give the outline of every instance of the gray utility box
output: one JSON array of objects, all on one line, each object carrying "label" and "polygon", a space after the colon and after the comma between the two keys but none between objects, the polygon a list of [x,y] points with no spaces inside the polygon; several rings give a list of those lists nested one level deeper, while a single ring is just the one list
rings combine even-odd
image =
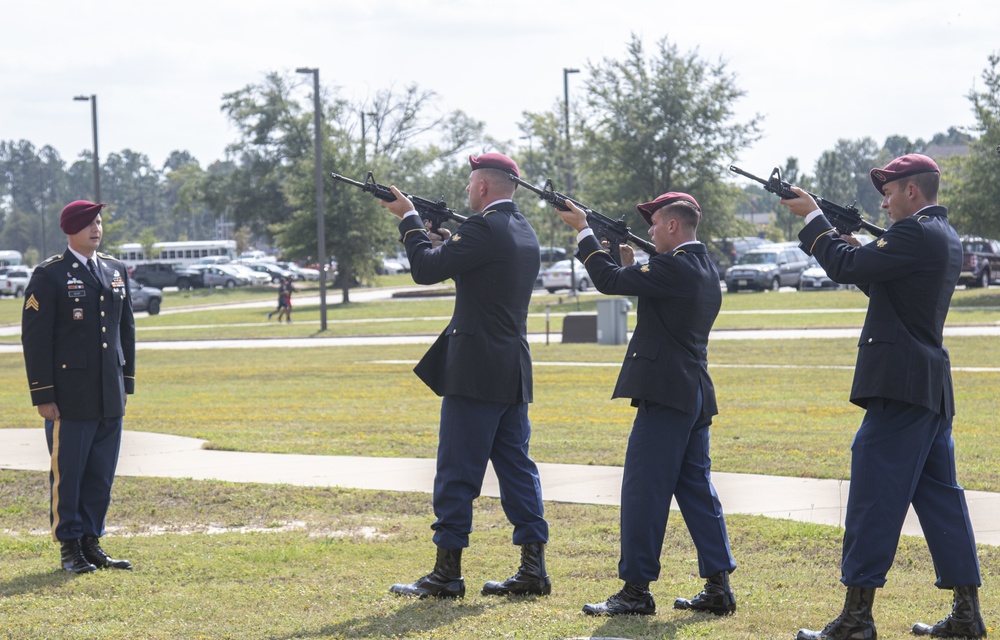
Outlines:
[{"label": "gray utility box", "polygon": [[631,301],[626,298],[602,298],[597,301],[597,343],[607,345],[618,345],[627,343],[627,315],[632,306]]}]

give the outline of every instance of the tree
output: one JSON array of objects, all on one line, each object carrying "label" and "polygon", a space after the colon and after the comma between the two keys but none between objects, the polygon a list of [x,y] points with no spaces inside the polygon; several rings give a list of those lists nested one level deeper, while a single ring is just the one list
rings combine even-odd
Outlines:
[{"label": "tree", "polygon": [[[433,94],[421,91],[415,84],[399,95],[389,91],[379,92],[374,103],[371,135],[366,134],[364,143],[374,145],[369,149],[362,149],[360,136],[355,138],[354,115],[363,112],[364,107],[351,107],[339,99],[324,104],[322,160],[324,176],[334,172],[360,179],[371,169],[379,182],[400,185],[404,190],[432,199],[442,196],[457,210],[465,201],[464,184],[457,153],[482,140],[482,124],[457,111],[428,121],[424,112],[431,110]],[[398,246],[394,218],[380,207],[377,200],[357,189],[332,180],[324,182],[324,224],[327,256],[336,257],[343,300],[349,303],[349,288],[354,281],[374,276],[382,254]],[[285,172],[281,191],[290,212],[285,220],[272,223],[268,228],[289,258],[308,259],[316,254],[316,222],[314,159],[311,153],[295,160]],[[416,142],[426,140],[433,131],[438,139],[420,146]],[[311,114],[306,114],[306,124],[312,120]]]},{"label": "tree", "polygon": [[635,205],[668,191],[684,191],[696,197],[706,214],[701,227],[704,236],[721,235],[736,227],[733,211],[739,190],[725,181],[725,168],[738,153],[758,138],[759,115],[745,122],[734,122],[734,103],[744,94],[723,62],[710,63],[700,58],[696,50],[683,54],[665,38],[658,42],[653,56],[647,56],[640,38],[633,34],[623,60],[606,59],[596,64],[589,64],[584,105],[576,109],[576,136],[572,155],[577,159],[579,198],[612,216],[628,213],[630,222],[636,222]]},{"label": "tree", "polygon": [[222,110],[237,129],[240,138],[227,147],[226,154],[230,163],[227,171],[211,172],[205,187],[205,202],[219,217],[225,217],[238,225],[248,225],[254,233],[266,234],[268,225],[285,221],[292,213],[282,188],[290,170],[299,160],[312,154],[313,142],[310,132],[311,113],[305,114],[301,105],[290,96],[297,83],[289,75],[273,72],[266,75],[262,83],[248,85],[241,89],[224,95]]},{"label": "tree", "polygon": [[976,124],[973,128],[979,137],[969,142],[970,154],[966,156],[954,156],[946,159],[942,167],[942,189],[941,200],[949,206],[949,216],[956,229],[963,233],[980,235],[992,238],[1000,237],[1000,154],[998,148],[1000,138],[1000,54],[994,53],[988,57],[989,64],[982,74],[984,89],[980,91],[973,90],[968,94],[976,119]]}]

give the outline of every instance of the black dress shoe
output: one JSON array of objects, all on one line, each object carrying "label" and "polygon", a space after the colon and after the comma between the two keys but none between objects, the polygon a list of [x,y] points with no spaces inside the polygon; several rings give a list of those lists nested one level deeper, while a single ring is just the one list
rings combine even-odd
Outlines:
[{"label": "black dress shoe", "polygon": [[539,543],[522,544],[521,557],[521,564],[516,575],[502,582],[490,581],[485,583],[481,591],[482,595],[549,595],[551,591],[551,580],[545,568],[544,551],[544,543]]},{"label": "black dress shoe", "polygon": [[92,536],[84,536],[82,540],[82,550],[84,558],[98,568],[111,568],[125,570],[132,570],[133,567],[129,560],[113,558],[103,551],[99,544],[99,538]]},{"label": "black dress shoe", "polygon": [[90,563],[84,556],[81,546],[81,540],[71,540],[61,541],[61,558],[62,568],[67,571],[74,573],[89,573],[96,570],[96,566]]},{"label": "black dress shoe", "polygon": [[603,603],[589,604],[584,605],[583,612],[588,615],[597,616],[642,615],[655,615],[655,603],[652,595],[648,589],[648,583],[642,584],[628,583],[626,582],[622,590]]},{"label": "black dress shoe", "polygon": [[674,605],[675,609],[705,612],[720,616],[732,614],[736,611],[736,598],[729,585],[728,572],[721,572],[708,578],[703,590],[692,599],[679,598],[675,600]]},{"label": "black dress shoe", "polygon": [[462,549],[448,549],[438,548],[435,566],[432,572],[409,584],[393,584],[388,591],[397,595],[418,597],[422,599],[428,597],[453,598],[463,598],[465,594],[464,580],[461,575],[461,559]]}]

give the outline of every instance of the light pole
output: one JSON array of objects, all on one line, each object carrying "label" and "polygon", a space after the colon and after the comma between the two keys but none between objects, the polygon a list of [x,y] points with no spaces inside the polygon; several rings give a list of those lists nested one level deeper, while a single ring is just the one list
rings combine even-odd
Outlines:
[{"label": "light pole", "polygon": [[100,184],[100,173],[98,147],[97,108],[97,98],[95,94],[89,96],[81,95],[73,97],[74,101],[89,101],[91,105],[93,144],[93,174],[95,203],[101,203]]},{"label": "light pole", "polygon": [[[360,115],[361,119],[361,138],[362,156],[363,164],[367,164],[366,153],[366,125],[365,116],[368,115],[373,117],[377,117],[377,112],[366,112],[362,111]],[[376,152],[377,154],[377,147]]]},{"label": "light pole", "polygon": [[[569,123],[569,107],[568,78],[569,74],[575,73],[579,73],[579,69],[573,68],[563,68],[564,86],[564,118],[567,155],[566,160],[567,164],[566,169],[566,189],[567,193],[572,193],[572,162],[571,143]],[[578,294],[576,286],[575,265],[575,260],[571,252],[570,258],[571,274],[571,292],[575,298]]]},{"label": "light pole", "polygon": [[325,247],[324,201],[322,157],[322,120],[319,77],[319,68],[298,68],[295,72],[313,74],[313,84],[315,145],[315,176],[317,231],[317,256],[320,274],[320,331],[324,333],[327,329],[326,277],[327,269]]}]

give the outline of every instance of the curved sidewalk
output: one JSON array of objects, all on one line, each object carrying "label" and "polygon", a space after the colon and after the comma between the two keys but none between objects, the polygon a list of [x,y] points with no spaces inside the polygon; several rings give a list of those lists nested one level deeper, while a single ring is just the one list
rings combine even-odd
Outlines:
[{"label": "curved sidewalk", "polygon": [[[431,492],[435,470],[434,459],[388,458],[232,452],[203,449],[204,440],[156,433],[124,431],[117,474],[123,476],[143,476],[311,486],[334,486],[357,489]],[[726,512],[756,515],[838,526],[842,525],[849,483],[844,481],[714,472],[712,478]],[[620,505],[621,467],[538,463],[545,501],[613,505]],[[0,429],[0,468],[41,471],[49,470],[49,460],[42,428],[25,429]],[[978,543],[1000,545],[1000,493],[965,491]],[[489,468],[481,495],[499,498],[497,479]],[[923,535],[911,508],[902,532],[907,535]]]}]

